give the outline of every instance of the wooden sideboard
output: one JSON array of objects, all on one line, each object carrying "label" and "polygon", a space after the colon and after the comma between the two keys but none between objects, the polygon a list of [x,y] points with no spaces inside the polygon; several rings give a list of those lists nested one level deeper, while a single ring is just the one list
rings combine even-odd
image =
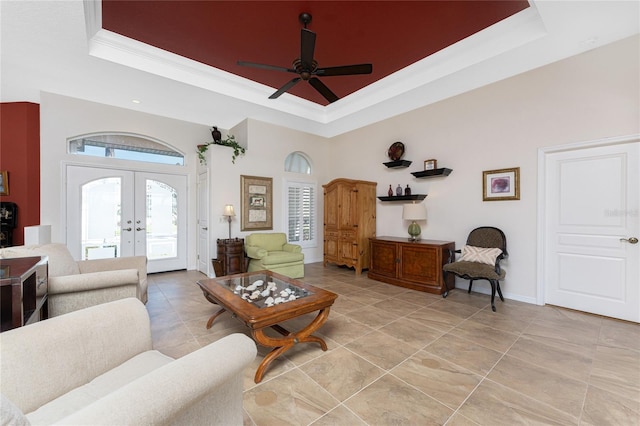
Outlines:
[{"label": "wooden sideboard", "polygon": [[32,323],[48,318],[48,303],[47,299],[48,285],[48,257],[32,257],[0,259],[0,297],[1,305],[0,309],[1,325],[0,330],[4,331]]},{"label": "wooden sideboard", "polygon": [[[410,241],[406,238],[392,237],[370,238],[370,262],[368,277],[372,279],[416,290],[437,294],[443,294],[446,289],[442,269],[445,264],[449,262],[451,252],[455,251],[455,243],[450,241],[426,240]],[[448,274],[448,287],[453,289],[455,276]]]},{"label": "wooden sideboard", "polygon": [[[244,239],[240,238],[236,238],[234,239],[217,239],[217,259],[222,267],[221,276],[236,274],[245,272],[248,259],[245,262]],[[218,271],[216,271],[216,276],[218,276]],[[215,269],[215,262],[214,264],[214,271]]]}]

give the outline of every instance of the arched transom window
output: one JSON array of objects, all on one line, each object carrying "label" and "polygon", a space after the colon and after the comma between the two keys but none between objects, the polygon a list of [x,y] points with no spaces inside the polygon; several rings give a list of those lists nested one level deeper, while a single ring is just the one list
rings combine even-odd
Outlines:
[{"label": "arched transom window", "polygon": [[128,160],[163,164],[184,165],[184,154],[152,138],[141,135],[122,133],[100,133],[80,136],[69,140],[68,147],[70,154],[86,155],[107,158],[114,158]]}]

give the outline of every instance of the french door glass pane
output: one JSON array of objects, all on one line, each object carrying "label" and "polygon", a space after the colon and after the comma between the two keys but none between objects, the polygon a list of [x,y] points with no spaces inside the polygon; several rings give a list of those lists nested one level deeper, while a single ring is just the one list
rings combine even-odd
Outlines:
[{"label": "french door glass pane", "polygon": [[149,260],[153,260],[177,257],[178,237],[177,226],[178,214],[177,191],[176,189],[162,182],[154,180],[146,179],[146,228],[147,256]]},{"label": "french door glass pane", "polygon": [[94,259],[118,257],[120,253],[121,221],[121,177],[110,177],[96,180],[82,185],[82,218],[81,223],[82,253],[83,259]]}]

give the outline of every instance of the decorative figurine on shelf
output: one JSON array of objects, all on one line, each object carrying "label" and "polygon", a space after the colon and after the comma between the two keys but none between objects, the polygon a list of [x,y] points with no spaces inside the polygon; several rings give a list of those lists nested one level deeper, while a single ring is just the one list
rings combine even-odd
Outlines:
[{"label": "decorative figurine on shelf", "polygon": [[222,137],[221,133],[218,129],[217,126],[213,126],[211,132],[214,143],[217,143],[221,141]]},{"label": "decorative figurine on shelf", "polygon": [[390,183],[388,191],[388,196],[390,197],[394,195],[394,192],[392,188],[392,186]]},{"label": "decorative figurine on shelf", "polygon": [[404,195],[406,196],[410,196],[411,194],[411,190],[408,184],[407,185],[404,191]]},{"label": "decorative figurine on shelf", "polygon": [[403,194],[403,190],[400,184],[399,183],[396,189],[396,195],[398,196],[402,196]]}]

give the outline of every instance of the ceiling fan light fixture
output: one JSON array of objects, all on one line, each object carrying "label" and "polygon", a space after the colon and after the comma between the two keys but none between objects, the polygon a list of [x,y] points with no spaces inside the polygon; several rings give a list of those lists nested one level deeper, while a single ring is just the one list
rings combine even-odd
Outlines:
[{"label": "ceiling fan light fixture", "polygon": [[306,28],[311,21],[312,17],[309,13],[304,12],[299,15],[299,20],[305,27],[301,29],[300,56],[293,61],[293,68],[288,68],[276,66],[242,61],[237,61],[238,65],[292,73],[298,74],[299,77],[294,78],[285,84],[269,97],[269,99],[276,99],[294,86],[301,80],[309,82],[311,86],[315,89],[331,104],[340,98],[328,88],[318,77],[366,74],[372,73],[372,64],[363,64],[339,66],[323,68],[318,68],[318,63],[314,58],[314,54],[316,39],[316,34],[312,31]]}]

